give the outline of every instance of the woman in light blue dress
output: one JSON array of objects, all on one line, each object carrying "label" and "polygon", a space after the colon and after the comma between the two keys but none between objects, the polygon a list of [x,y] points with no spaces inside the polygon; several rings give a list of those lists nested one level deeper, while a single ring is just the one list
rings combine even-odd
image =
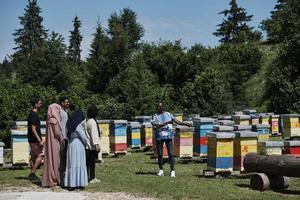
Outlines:
[{"label": "woman in light blue dress", "polygon": [[66,169],[64,180],[64,187],[70,190],[77,190],[84,189],[84,187],[88,185],[88,180],[86,164],[86,160],[85,149],[87,140],[84,127],[82,123],[81,123],[84,119],[84,114],[81,110],[77,109],[70,117],[67,123],[68,136],[69,142],[67,154]]}]

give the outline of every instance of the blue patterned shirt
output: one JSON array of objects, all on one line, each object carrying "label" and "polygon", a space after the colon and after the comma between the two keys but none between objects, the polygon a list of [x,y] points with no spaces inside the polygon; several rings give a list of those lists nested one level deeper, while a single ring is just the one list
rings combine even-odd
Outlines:
[{"label": "blue patterned shirt", "polygon": [[[174,131],[172,129],[172,124],[168,124],[158,129],[155,129],[155,132],[156,140],[171,139],[172,139],[174,135]],[[152,118],[152,125],[159,125],[164,123],[168,121],[175,121],[175,116],[168,112],[165,112],[161,114],[155,114]]]}]

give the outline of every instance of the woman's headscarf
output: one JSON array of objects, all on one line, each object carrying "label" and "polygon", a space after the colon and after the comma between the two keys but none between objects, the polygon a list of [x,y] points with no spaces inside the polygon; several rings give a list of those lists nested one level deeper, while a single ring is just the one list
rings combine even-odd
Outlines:
[{"label": "woman's headscarf", "polygon": [[66,126],[68,131],[68,135],[69,134],[75,131],[77,127],[85,118],[84,114],[79,108],[77,109],[76,109],[68,119]]},{"label": "woman's headscarf", "polygon": [[56,103],[52,103],[54,104],[49,105],[47,113],[47,123],[54,124],[58,124],[60,128],[61,130],[62,128],[60,121],[60,110],[62,109],[60,105]]}]

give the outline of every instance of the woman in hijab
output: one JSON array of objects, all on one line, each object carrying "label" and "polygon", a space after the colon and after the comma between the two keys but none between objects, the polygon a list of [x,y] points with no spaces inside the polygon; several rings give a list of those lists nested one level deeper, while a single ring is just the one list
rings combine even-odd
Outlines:
[{"label": "woman in hijab", "polygon": [[61,106],[58,104],[54,103],[50,105],[49,104],[47,115],[47,127],[45,147],[45,153],[43,173],[42,184],[43,187],[52,187],[60,185],[61,180],[60,177],[60,153],[61,143],[63,139],[62,129],[60,121],[60,114]]},{"label": "woman in hijab", "polygon": [[64,186],[70,190],[79,190],[83,188],[88,185],[88,180],[86,164],[86,160],[85,149],[87,140],[84,127],[81,122],[85,119],[84,114],[78,107],[77,109],[69,118],[67,124],[68,136],[69,144],[67,152],[66,170],[64,178]]}]

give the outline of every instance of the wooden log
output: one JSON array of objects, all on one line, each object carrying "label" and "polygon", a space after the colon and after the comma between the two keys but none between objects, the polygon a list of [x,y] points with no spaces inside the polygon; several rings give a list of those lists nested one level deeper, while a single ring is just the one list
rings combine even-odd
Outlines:
[{"label": "wooden log", "polygon": [[290,155],[259,155],[255,153],[249,153],[245,156],[244,161],[244,168],[246,172],[251,172],[264,173],[268,175],[277,176],[299,177],[300,177],[300,156]]},{"label": "wooden log", "polygon": [[263,191],[268,189],[270,185],[269,179],[267,175],[262,173],[256,173],[252,175],[250,181],[250,187],[255,190]]},{"label": "wooden log", "polygon": [[270,188],[271,188],[276,191],[281,191],[288,188],[289,186],[289,178],[285,176],[268,176],[270,183]]}]

